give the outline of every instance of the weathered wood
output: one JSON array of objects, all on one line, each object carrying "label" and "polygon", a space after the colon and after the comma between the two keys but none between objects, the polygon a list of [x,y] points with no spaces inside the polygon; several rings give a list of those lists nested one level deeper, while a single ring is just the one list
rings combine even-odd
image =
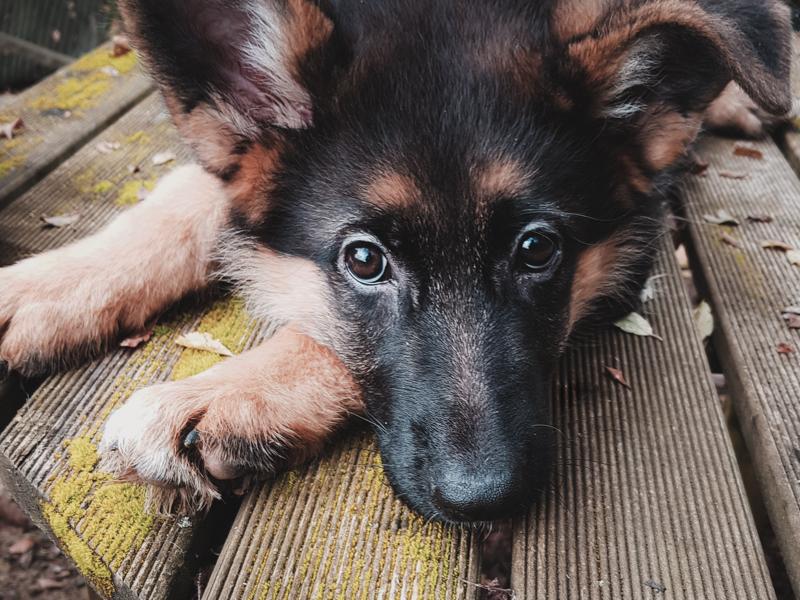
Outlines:
[{"label": "weathered wood", "polygon": [[371,435],[354,433],[336,445],[336,450],[307,467],[296,469],[250,493],[244,501],[222,551],[204,596],[205,600],[301,598],[393,599],[408,598],[453,600],[476,597],[479,580],[477,535],[461,528],[428,522],[405,507],[394,495],[385,479],[378,452]]},{"label": "weathered wood", "polygon": [[[0,255],[0,265],[9,263],[22,256],[57,247],[91,233],[124,208],[139,201],[141,195],[154,188],[157,180],[177,164],[190,162],[190,154],[182,145],[158,95],[153,94],[142,102],[59,166],[35,187],[5,207],[0,213],[0,240],[5,249]],[[81,216],[74,224],[59,228],[44,228],[41,216],[74,215]],[[176,152],[176,161],[161,165],[153,165],[152,157],[161,152]]]},{"label": "weathered wood", "polygon": [[[662,256],[654,272],[656,297],[645,305],[645,314],[662,340],[638,337],[610,330],[571,350],[562,362],[554,391],[555,425],[561,433],[558,470],[554,484],[541,503],[515,524],[512,584],[517,597],[531,600],[559,598],[603,598],[617,600],[664,597],[677,599],[716,600],[723,598],[770,599],[774,594],[716,394],[712,387],[703,351],[693,326],[689,308],[669,243],[661,242]],[[630,390],[612,380],[604,367],[620,368],[630,386]]]},{"label": "weathered wood", "polygon": [[10,140],[0,137],[0,206],[4,205],[30,187],[59,162],[147,94],[153,84],[139,71],[133,51],[114,59],[110,54],[110,45],[106,44],[69,65],[18,96],[14,101],[0,109],[0,125],[21,117],[26,127]]},{"label": "weathered wood", "polygon": [[[97,472],[96,447],[104,419],[135,390],[154,381],[192,373],[209,366],[218,358],[175,346],[172,340],[179,330],[205,329],[232,348],[243,348],[256,338],[256,329],[243,314],[240,303],[226,301],[205,310],[185,311],[157,326],[152,340],[136,351],[118,349],[94,364],[47,379],[0,436],[0,476],[35,522],[51,534],[96,589],[106,597],[163,599],[179,597],[189,583],[187,569],[196,529],[187,522],[152,517],[143,512],[143,489],[137,486],[110,482],[108,475]],[[145,100],[0,213],[0,238],[19,255],[56,247],[95,230],[128,204],[137,201],[140,188],[153,186],[157,177],[188,157],[156,96]],[[79,213],[82,218],[72,226],[56,229],[43,229],[39,215]],[[152,164],[152,155],[169,149],[177,154],[177,161],[161,166]],[[116,150],[97,149],[100,142],[121,144]],[[140,172],[129,173],[130,164],[140,165]]]},{"label": "weathered wood", "polygon": [[23,54],[38,64],[48,68],[56,69],[74,61],[73,57],[57,52],[3,32],[0,32],[0,52],[13,51]]},{"label": "weathered wood", "polygon": [[[753,145],[764,155],[762,160],[733,155],[736,142],[710,137],[697,150],[710,166],[704,177],[694,177],[688,183],[685,193],[691,236],[701,272],[709,291],[717,323],[714,339],[732,392],[733,400],[788,573],[796,593],[800,593],[800,424],[800,330],[791,330],[780,314],[786,306],[800,304],[800,266],[793,266],[784,251],[762,248],[764,240],[782,241],[800,249],[800,182],[772,140]],[[703,222],[703,214],[711,213],[723,208],[741,221],[740,227],[723,228]],[[748,223],[748,216],[770,216],[770,223]],[[721,177],[727,171],[747,175],[738,180]],[[723,234],[736,241],[740,248],[723,241]],[[791,353],[781,354],[781,343],[792,349]]]}]

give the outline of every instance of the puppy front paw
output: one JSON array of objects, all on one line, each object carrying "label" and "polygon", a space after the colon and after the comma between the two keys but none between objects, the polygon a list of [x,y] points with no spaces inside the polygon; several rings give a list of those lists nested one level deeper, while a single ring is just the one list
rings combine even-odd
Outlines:
[{"label": "puppy front paw", "polygon": [[231,420],[220,421],[207,416],[210,404],[222,403],[233,415],[244,400],[236,397],[219,397],[225,390],[213,389],[200,376],[185,381],[160,384],[137,391],[125,404],[111,415],[105,426],[100,447],[102,455],[101,468],[114,474],[122,480],[147,484],[147,509],[160,513],[191,513],[207,510],[213,501],[220,498],[222,487],[240,494],[253,476],[270,476],[283,455],[281,441],[278,436],[271,438],[267,430],[256,440],[246,439]]}]

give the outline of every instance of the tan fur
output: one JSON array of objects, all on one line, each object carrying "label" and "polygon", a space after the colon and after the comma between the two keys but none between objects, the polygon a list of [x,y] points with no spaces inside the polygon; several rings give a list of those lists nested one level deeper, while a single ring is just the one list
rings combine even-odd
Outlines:
[{"label": "tan fur", "polygon": [[476,170],[473,184],[479,197],[489,200],[494,200],[506,197],[513,197],[523,192],[532,174],[525,171],[522,164],[512,159],[502,159],[491,162],[484,167]]},{"label": "tan fur", "polygon": [[644,157],[651,169],[659,171],[668,167],[684,154],[699,132],[701,124],[701,116],[693,112],[685,115],[675,112],[665,112],[646,119],[646,125],[639,135],[646,141]]},{"label": "tan fur", "polygon": [[237,283],[240,293],[246,298],[249,311],[258,318],[286,323],[292,322],[309,334],[323,341],[327,340],[327,336],[333,329],[331,322],[333,318],[328,297],[328,286],[323,272],[310,260],[298,257],[286,256],[264,247],[256,247],[234,236],[222,242],[219,256],[225,276]]},{"label": "tan fur", "polygon": [[[220,495],[209,477],[229,479],[245,473],[271,474],[279,461],[288,460],[289,464],[304,460],[321,448],[327,436],[350,415],[363,409],[360,391],[349,372],[332,351],[293,327],[285,327],[260,346],[228,360],[199,375],[186,380],[159,385],[139,391],[108,420],[103,437],[104,466],[129,477],[152,484],[150,499],[161,511],[203,509]],[[193,428],[200,432],[196,451],[183,448],[183,438]]]},{"label": "tan fur", "polygon": [[322,46],[330,37],[333,31],[333,23],[322,12],[319,8],[307,0],[288,0],[287,4],[291,15],[287,24],[288,30],[287,40],[288,44],[288,52],[292,59],[292,70],[294,77],[300,79],[299,63],[309,52]]},{"label": "tan fur", "polygon": [[422,194],[412,178],[395,171],[385,170],[377,175],[366,187],[364,194],[365,200],[381,207],[392,209],[408,207],[421,200]]},{"label": "tan fur", "polygon": [[765,135],[765,123],[769,123],[771,119],[756,104],[736,83],[731,82],[717,99],[707,109],[704,116],[704,125],[709,128],[714,129],[740,132],[745,135],[752,138],[759,138]]},{"label": "tan fur", "polygon": [[189,292],[205,285],[211,266],[211,260],[217,237],[226,224],[228,202],[217,179],[195,166],[178,168],[164,179],[147,199],[118,217],[99,233],[62,248],[41,254],[0,270],[0,326],[0,360],[7,361],[12,369],[28,372],[34,367],[49,365],[76,350],[101,346],[120,332],[139,331],[157,313]]}]

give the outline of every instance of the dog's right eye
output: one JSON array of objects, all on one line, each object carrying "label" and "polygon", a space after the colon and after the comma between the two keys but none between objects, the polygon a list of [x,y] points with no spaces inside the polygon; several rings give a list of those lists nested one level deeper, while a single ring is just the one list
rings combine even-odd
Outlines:
[{"label": "dog's right eye", "polygon": [[388,279],[389,272],[387,259],[384,253],[377,245],[367,242],[360,241],[353,243],[346,247],[344,255],[344,262],[351,275],[359,282],[366,285],[372,285],[380,283]]}]

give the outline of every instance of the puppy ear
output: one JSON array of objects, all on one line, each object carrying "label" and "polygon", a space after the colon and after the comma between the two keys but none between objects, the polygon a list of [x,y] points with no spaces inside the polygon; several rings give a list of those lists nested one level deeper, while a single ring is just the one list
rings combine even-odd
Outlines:
[{"label": "puppy ear", "polygon": [[673,0],[657,0],[610,12],[605,18],[599,19],[590,33],[574,36],[565,44],[570,81],[581,81],[594,116],[607,120],[611,130],[623,130],[634,134],[642,153],[639,159],[646,171],[656,172],[671,166],[685,151],[700,129],[703,112],[732,79],[758,104],[769,113],[784,114],[790,109],[789,67],[791,54],[789,12],[781,3],[773,0],[729,0],[725,2]]},{"label": "puppy ear", "polygon": [[210,170],[226,178],[236,176],[237,156],[243,156],[253,148],[261,155],[270,153],[269,147],[280,140],[282,130],[307,128],[313,123],[316,95],[322,83],[331,52],[333,24],[317,5],[305,0],[121,0],[120,5],[128,31],[158,84],[177,125],[185,139],[194,146],[200,161]]}]

